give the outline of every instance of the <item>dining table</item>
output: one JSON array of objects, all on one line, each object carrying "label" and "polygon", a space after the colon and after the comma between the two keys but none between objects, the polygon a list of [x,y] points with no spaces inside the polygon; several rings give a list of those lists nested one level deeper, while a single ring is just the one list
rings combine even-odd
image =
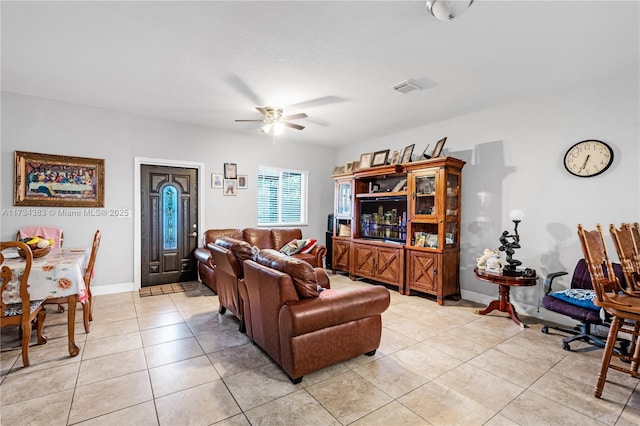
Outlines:
[{"label": "dining table", "polygon": [[[33,260],[28,282],[31,300],[55,299],[68,297],[68,338],[69,354],[73,357],[79,355],[80,349],[75,342],[75,319],[77,302],[84,303],[89,299],[83,276],[87,267],[90,255],[90,249],[58,248],[52,248],[46,255]],[[19,279],[25,271],[26,260],[20,256],[15,249],[5,249],[3,265],[7,266],[12,270],[13,276],[11,282],[20,283]],[[2,295],[2,299],[5,304],[20,303],[19,285],[13,285],[6,288]]]}]

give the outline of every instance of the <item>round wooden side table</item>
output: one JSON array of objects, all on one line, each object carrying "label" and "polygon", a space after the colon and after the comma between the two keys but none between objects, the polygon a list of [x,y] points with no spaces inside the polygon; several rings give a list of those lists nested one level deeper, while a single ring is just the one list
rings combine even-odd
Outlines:
[{"label": "round wooden side table", "polygon": [[487,273],[474,267],[474,272],[477,278],[483,281],[490,282],[499,286],[499,299],[493,301],[484,309],[476,312],[481,315],[485,315],[495,310],[508,313],[512,320],[520,327],[526,327],[520,320],[517,315],[515,308],[510,301],[510,288],[522,286],[535,286],[537,283],[537,277],[508,276],[496,274]]}]

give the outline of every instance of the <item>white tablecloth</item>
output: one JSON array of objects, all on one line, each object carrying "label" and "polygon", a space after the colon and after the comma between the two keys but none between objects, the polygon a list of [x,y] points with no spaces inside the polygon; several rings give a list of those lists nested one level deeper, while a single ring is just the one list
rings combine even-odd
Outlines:
[{"label": "white tablecloth", "polygon": [[[83,277],[88,261],[90,253],[90,249],[78,249],[54,248],[46,255],[40,258],[34,258],[28,282],[31,300],[63,297],[74,294],[78,294],[78,301],[84,303],[88,297]],[[6,255],[3,264],[10,267],[14,273],[1,298],[5,304],[20,303],[19,287],[26,263],[24,259],[20,257],[7,259]],[[3,254],[10,255],[10,249],[6,249]]]}]

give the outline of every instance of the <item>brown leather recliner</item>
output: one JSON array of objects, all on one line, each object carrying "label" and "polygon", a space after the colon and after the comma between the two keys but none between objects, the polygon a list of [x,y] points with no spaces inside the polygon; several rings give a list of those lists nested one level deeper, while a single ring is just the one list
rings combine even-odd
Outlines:
[{"label": "brown leather recliner", "polygon": [[242,231],[238,229],[213,229],[205,232],[203,238],[203,247],[199,247],[195,249],[194,254],[195,259],[198,261],[198,269],[201,282],[208,286],[212,290],[217,293],[218,292],[216,284],[215,269],[215,264],[212,264],[211,253],[207,245],[215,242],[218,237],[229,237],[237,239],[243,239]]},{"label": "brown leather recliner", "polygon": [[[347,291],[331,290],[328,276],[323,268],[313,268],[306,262],[282,255],[274,250],[260,250],[255,261],[249,260],[244,261],[244,279],[239,284],[247,335],[271,357],[286,373],[293,383],[299,383],[306,374],[363,354],[373,356],[380,343],[382,326],[381,315],[388,307],[390,302],[389,291],[381,285]],[[318,294],[318,285],[326,289]]]},{"label": "brown leather recliner", "polygon": [[244,241],[226,237],[216,239],[215,244],[208,244],[215,270],[216,282],[220,304],[219,313],[223,314],[228,310],[237,318],[240,320],[240,333],[245,331],[243,319],[243,313],[238,290],[239,282],[243,279],[244,273],[242,264],[244,260],[251,259],[253,256],[251,246]]}]

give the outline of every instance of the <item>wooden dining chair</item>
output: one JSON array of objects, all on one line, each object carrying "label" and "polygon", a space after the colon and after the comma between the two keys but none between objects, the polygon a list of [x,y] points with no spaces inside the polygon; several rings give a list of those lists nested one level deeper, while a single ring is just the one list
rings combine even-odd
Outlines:
[{"label": "wooden dining chair", "polygon": [[[602,394],[606,380],[608,370],[613,369],[639,378],[638,367],[640,363],[640,347],[637,343],[637,339],[640,334],[640,299],[637,295],[622,288],[618,280],[613,272],[613,268],[607,253],[601,227],[598,223],[596,230],[590,231],[585,230],[582,225],[578,225],[578,234],[591,277],[596,296],[595,304],[603,308],[612,318],[611,324],[603,354],[601,366],[594,392],[595,398],[600,398]],[[631,345],[628,354],[614,353],[614,346],[620,332],[631,335]],[[630,363],[629,367],[611,362],[613,357],[619,358],[624,361]]]},{"label": "wooden dining chair", "polygon": [[33,260],[32,253],[28,245],[17,241],[0,242],[0,263],[4,263],[4,257],[1,251],[9,247],[17,247],[24,251],[25,255],[25,268],[21,275],[14,276],[14,271],[4,264],[1,269],[1,278],[2,282],[0,295],[4,295],[6,289],[10,286],[19,286],[19,291],[21,302],[5,304],[4,299],[0,297],[1,312],[0,321],[0,327],[3,328],[9,326],[19,326],[22,352],[23,367],[27,367],[30,365],[28,353],[32,327],[32,322],[35,320],[37,324],[37,338],[38,344],[42,344],[46,343],[46,339],[43,334],[43,329],[46,312],[43,308],[43,304],[44,300],[31,300],[28,287],[28,282]]},{"label": "wooden dining chair", "polygon": [[[64,233],[62,228],[56,226],[40,225],[33,225],[20,228],[17,232],[16,239],[19,240],[30,237],[39,236],[52,239],[53,243],[52,248],[58,248],[62,247],[64,240]],[[64,312],[64,308],[60,303],[56,311],[60,313]]]},{"label": "wooden dining chair", "polygon": [[101,235],[100,230],[97,230],[94,235],[93,243],[91,252],[87,268],[84,275],[84,280],[88,296],[89,309],[87,311],[88,313],[85,317],[83,309],[83,315],[85,323],[85,328],[88,328],[88,321],[92,321],[93,319],[92,313],[93,309],[93,298],[91,290],[91,282],[93,275],[94,267],[97,254],[101,240]]},{"label": "wooden dining chair", "polygon": [[[90,289],[91,279],[92,279],[95,262],[101,239],[100,230],[97,230],[94,235],[92,246],[89,259],[87,265],[83,278],[85,285],[88,297],[84,304],[82,302],[84,328],[86,333],[90,333],[90,327],[89,322],[93,320],[92,313],[93,296]],[[60,304],[69,302],[68,296],[56,298],[46,299],[45,304]]]},{"label": "wooden dining chair", "polygon": [[619,229],[613,224],[610,225],[610,232],[625,276],[625,280],[632,290],[636,291],[640,291],[640,254],[637,246],[634,240],[633,228],[631,224],[623,223]]}]

